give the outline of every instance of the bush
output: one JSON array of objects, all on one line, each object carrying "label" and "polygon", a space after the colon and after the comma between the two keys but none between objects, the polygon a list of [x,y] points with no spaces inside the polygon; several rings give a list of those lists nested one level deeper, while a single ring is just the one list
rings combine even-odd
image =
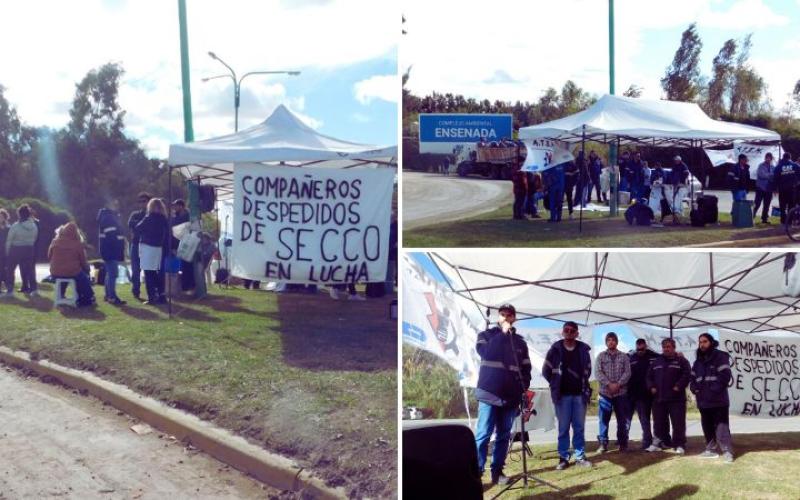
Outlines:
[{"label": "bush", "polygon": [[[461,388],[458,382],[456,371],[439,358],[432,354],[413,347],[403,346],[403,405],[430,409],[433,413],[432,418],[462,418],[466,416]],[[471,398],[471,412],[477,412],[477,403]]]},{"label": "bush", "polygon": [[48,248],[54,236],[55,230],[60,226],[75,219],[71,213],[65,210],[55,207],[44,201],[34,198],[24,198],[12,200],[7,200],[0,197],[0,208],[5,208],[11,216],[11,221],[16,223],[17,219],[16,209],[23,204],[28,204],[31,208],[39,222],[39,234],[40,234],[36,248],[36,257],[39,262],[47,262],[47,254]]}]

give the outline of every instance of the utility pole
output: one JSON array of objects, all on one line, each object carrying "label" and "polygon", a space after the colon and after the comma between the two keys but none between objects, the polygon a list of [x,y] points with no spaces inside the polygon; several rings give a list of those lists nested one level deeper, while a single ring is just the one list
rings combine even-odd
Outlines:
[{"label": "utility pole", "polygon": [[[609,48],[609,63],[610,67],[609,76],[609,93],[615,96],[615,70],[614,33],[614,0],[608,0]],[[610,186],[611,194],[609,202],[609,213],[610,217],[616,217],[618,214],[618,192],[617,177],[611,170],[610,181]],[[609,158],[608,160],[610,168],[616,165],[618,152],[616,143],[612,142],[609,149]]]},{"label": "utility pole", "polygon": [[181,67],[183,104],[184,130],[184,141],[188,143],[194,141],[191,100],[188,47],[188,34],[186,18],[186,5],[185,0],[178,0],[180,35]]}]

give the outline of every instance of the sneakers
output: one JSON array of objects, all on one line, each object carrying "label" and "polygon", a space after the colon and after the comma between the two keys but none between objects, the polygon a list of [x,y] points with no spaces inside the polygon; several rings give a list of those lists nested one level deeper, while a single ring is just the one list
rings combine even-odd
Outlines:
[{"label": "sneakers", "polygon": [[559,461],[558,465],[556,466],[556,470],[563,470],[569,467],[569,462],[567,459],[561,458]]},{"label": "sneakers", "polygon": [[115,305],[125,305],[126,303],[127,302],[123,301],[117,297],[113,297],[115,298],[105,298],[105,301],[110,304]]},{"label": "sneakers", "polygon": [[678,447],[675,449],[675,453],[679,455],[684,455],[685,453],[685,451],[683,447]]},{"label": "sneakers", "polygon": [[628,450],[628,445],[626,444],[623,444],[619,445],[619,452],[622,453],[626,453]]},{"label": "sneakers", "polygon": [[491,483],[494,485],[507,485],[510,479],[501,472],[496,473],[492,471],[491,476]]},{"label": "sneakers", "polygon": [[710,450],[706,450],[698,456],[702,458],[714,459],[719,457],[719,454]]},{"label": "sneakers", "polygon": [[608,450],[608,443],[606,442],[600,442],[598,449],[598,452],[601,453],[606,453]]},{"label": "sneakers", "polygon": [[585,468],[591,468],[592,466],[591,462],[590,462],[584,458],[583,458],[576,460],[575,465],[575,466]]},{"label": "sneakers", "polygon": [[734,462],[734,458],[731,452],[725,452],[723,455],[723,459],[725,463],[732,463]]},{"label": "sneakers", "polygon": [[357,294],[353,294],[348,296],[348,300],[353,301],[365,301],[366,299],[364,297]]},{"label": "sneakers", "polygon": [[650,452],[656,452],[663,451],[662,448],[653,444],[646,448],[645,451]]},{"label": "sneakers", "polygon": [[31,297],[39,297],[40,295],[37,290],[34,290],[29,293],[30,298]]}]

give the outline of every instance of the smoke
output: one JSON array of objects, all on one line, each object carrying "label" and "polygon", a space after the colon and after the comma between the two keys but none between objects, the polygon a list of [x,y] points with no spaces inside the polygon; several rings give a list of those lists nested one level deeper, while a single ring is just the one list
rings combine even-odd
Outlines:
[{"label": "smoke", "polygon": [[39,150],[37,166],[41,182],[50,203],[63,208],[68,208],[65,194],[62,187],[61,174],[56,151],[55,142],[52,136],[52,132],[47,129],[42,129],[38,131],[38,142]]}]

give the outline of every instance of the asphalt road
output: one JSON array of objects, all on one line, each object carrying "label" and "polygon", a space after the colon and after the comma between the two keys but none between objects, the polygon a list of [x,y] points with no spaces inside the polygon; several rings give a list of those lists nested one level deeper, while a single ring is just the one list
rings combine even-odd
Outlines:
[{"label": "asphalt road", "polygon": [[[800,431],[800,417],[793,417],[777,419],[765,419],[730,416],[730,423],[731,431],[734,436],[734,446],[735,444],[735,434],[783,432],[795,432]],[[470,425],[466,418],[456,420],[403,420],[403,429],[433,424],[451,424]],[[594,449],[599,426],[597,416],[590,416],[586,418],[585,435],[590,450]],[[530,433],[532,442],[536,444],[551,443],[557,443],[557,428],[549,431],[535,430]],[[700,419],[688,419],[687,424],[687,436],[703,436]],[[636,441],[641,439],[642,431],[635,415],[630,431],[630,439]],[[616,420],[612,417],[609,428],[609,436],[612,442],[615,441],[616,431]],[[473,429],[477,421],[474,417],[472,421]],[[639,445],[635,442],[632,446]]]},{"label": "asphalt road", "polygon": [[447,176],[434,174],[404,171],[402,175],[403,194],[403,229],[410,229],[432,224],[466,218],[494,210],[503,203],[512,200],[511,181],[499,181],[476,177],[461,178],[454,174]]},{"label": "asphalt road", "polygon": [[0,366],[0,445],[3,451],[0,455],[0,499],[36,498],[113,499],[160,499],[169,498],[232,499],[265,498],[270,493],[279,493],[204,454],[192,449],[154,429],[147,434],[138,434],[130,429],[138,422],[94,398],[81,396],[63,387],[44,383],[35,378],[27,378],[10,369]]}]

